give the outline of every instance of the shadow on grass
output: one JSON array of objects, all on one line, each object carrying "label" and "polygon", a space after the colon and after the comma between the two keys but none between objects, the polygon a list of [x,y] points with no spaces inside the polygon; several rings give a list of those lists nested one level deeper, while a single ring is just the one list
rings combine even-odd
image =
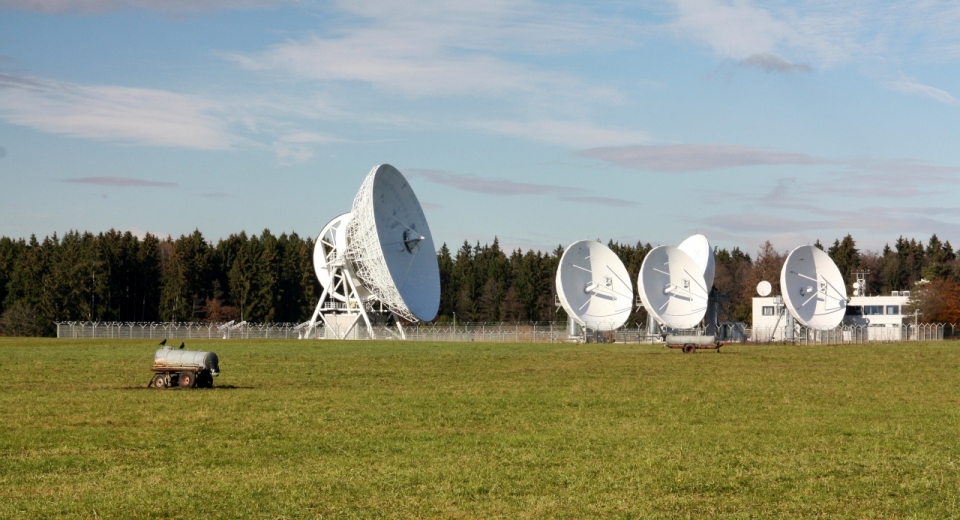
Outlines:
[{"label": "shadow on grass", "polygon": [[[244,390],[255,389],[258,387],[250,386],[222,385],[218,385],[211,388],[197,388],[190,389],[188,390],[198,392],[224,390]],[[177,392],[187,390],[177,387],[158,389],[146,386],[126,386],[119,389],[124,390],[147,390],[161,392]]]}]

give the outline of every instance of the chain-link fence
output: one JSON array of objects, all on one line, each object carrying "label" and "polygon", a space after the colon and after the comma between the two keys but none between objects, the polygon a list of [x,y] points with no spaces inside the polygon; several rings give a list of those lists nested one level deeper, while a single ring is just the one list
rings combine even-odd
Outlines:
[{"label": "chain-link fence", "polygon": [[[645,327],[626,326],[607,332],[591,332],[571,335],[566,323],[555,322],[451,323],[421,323],[403,326],[402,334],[397,326],[373,325],[371,333],[361,321],[355,325],[343,325],[344,330],[336,330],[318,323],[310,337],[314,339],[366,339],[426,341],[541,343],[579,341],[606,343],[661,343],[661,334],[648,334]],[[308,323],[145,323],[57,322],[57,338],[186,339],[304,339]],[[737,323],[721,325],[716,338],[726,343],[787,343],[805,345],[823,345],[910,341],[935,341],[955,337],[954,324],[906,324],[899,326],[843,326],[827,331],[819,331],[798,326],[791,337],[783,327],[772,329],[751,329]],[[703,330],[689,330],[677,334],[701,335]]]},{"label": "chain-link fence", "polygon": [[197,323],[193,322],[175,323],[166,322],[158,323],[95,322],[57,322],[57,338],[116,338],[141,339],[297,339],[302,326],[294,323]]},{"label": "chain-link fence", "polygon": [[923,341],[937,341],[955,337],[955,324],[937,323],[924,324],[883,325],[876,326],[864,325],[844,325],[831,330],[823,331],[797,326],[791,335],[784,327],[772,328],[761,328],[750,330],[749,341],[756,343],[790,343],[804,345],[858,344],[882,342]]}]

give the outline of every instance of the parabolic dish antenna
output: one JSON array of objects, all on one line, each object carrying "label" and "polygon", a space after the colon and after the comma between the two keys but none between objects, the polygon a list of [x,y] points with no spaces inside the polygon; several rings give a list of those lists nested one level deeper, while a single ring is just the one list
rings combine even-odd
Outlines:
[{"label": "parabolic dish antenna", "polygon": [[689,255],[700,268],[702,273],[708,293],[712,289],[715,276],[715,260],[714,253],[706,237],[700,233],[687,238],[677,248]]},{"label": "parabolic dish antenna", "polygon": [[769,281],[763,281],[759,282],[756,289],[759,296],[763,297],[767,297],[772,291],[772,286]]},{"label": "parabolic dish antenna", "polygon": [[688,329],[697,326],[704,317],[707,307],[709,292],[699,266],[688,254],[676,247],[668,246],[659,246],[648,253],[643,262],[638,277],[638,291],[642,302],[647,311],[658,321],[668,327],[676,329]]},{"label": "parabolic dish antenna", "polygon": [[439,307],[440,293],[439,269],[431,233],[419,201],[403,175],[391,165],[383,164],[373,168],[363,182],[354,200],[351,212],[354,217],[347,227],[348,255],[352,260],[356,273],[365,287],[396,314],[410,321],[431,321],[436,315]]},{"label": "parabolic dish antenna", "polygon": [[566,249],[561,257],[556,279],[556,288],[561,305],[568,315],[588,329],[599,331],[610,331],[619,328],[626,322],[632,309],[633,301],[633,288],[628,271],[617,255],[607,247],[596,241],[584,240],[573,243]]},{"label": "parabolic dish antenna", "polygon": [[[330,221],[322,230],[316,240],[313,259],[316,276],[323,289],[330,289],[329,295],[338,301],[347,301],[346,291],[336,286],[347,282],[337,267],[349,270],[354,275],[352,267],[345,257],[348,248],[346,230],[349,223],[353,218],[352,213],[344,213]],[[367,300],[370,296],[370,292],[358,282],[356,286],[357,293],[361,300]]]},{"label": "parabolic dish antenna", "polygon": [[846,306],[846,288],[839,270],[831,258],[824,252],[814,246],[799,246],[788,255],[781,272],[781,290],[785,305],[793,317],[803,325],[815,330],[829,330],[838,326],[844,317]]}]

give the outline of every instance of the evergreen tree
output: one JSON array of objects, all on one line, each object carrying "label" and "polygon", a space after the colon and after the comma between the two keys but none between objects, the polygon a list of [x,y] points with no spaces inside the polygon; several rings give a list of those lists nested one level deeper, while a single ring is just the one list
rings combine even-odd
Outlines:
[{"label": "evergreen tree", "polygon": [[165,321],[185,321],[191,317],[192,307],[187,291],[187,282],[184,263],[173,241],[169,238],[160,243],[161,271],[160,318]]},{"label": "evergreen tree", "polygon": [[437,253],[440,283],[440,301],[438,313],[438,319],[442,319],[451,316],[455,309],[458,293],[455,289],[453,278],[455,267],[455,262],[451,256],[450,251],[446,243],[443,244]]},{"label": "evergreen tree", "polygon": [[241,232],[238,242],[238,247],[233,255],[228,278],[228,283],[231,302],[240,309],[240,320],[249,320],[248,310],[251,305],[254,292],[255,275],[254,270],[255,254],[252,241],[248,240],[245,233]]},{"label": "evergreen tree", "polygon": [[[770,273],[765,272],[758,275],[753,274],[753,262],[750,256],[744,253],[738,248],[734,248],[731,252],[724,249],[715,249],[715,271],[714,288],[730,299],[722,306],[725,313],[719,316],[719,320],[752,323],[752,298],[756,287],[750,288],[750,284],[753,279],[760,280]],[[779,282],[779,275],[775,278]]]},{"label": "evergreen tree", "polygon": [[835,240],[833,246],[830,247],[827,252],[838,268],[845,282],[849,293],[856,276],[852,274],[861,267],[860,254],[856,247],[852,237],[849,233],[842,240]]}]

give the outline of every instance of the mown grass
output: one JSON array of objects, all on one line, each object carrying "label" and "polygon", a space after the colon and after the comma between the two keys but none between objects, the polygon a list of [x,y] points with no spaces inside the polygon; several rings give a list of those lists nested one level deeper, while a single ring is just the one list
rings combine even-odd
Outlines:
[{"label": "mown grass", "polygon": [[223,372],[214,390],[148,390],[153,342],[38,340],[0,338],[0,517],[224,518],[381,517],[507,518],[528,517],[753,517],[948,518],[960,515],[960,345],[949,343],[829,347],[746,346],[689,355],[649,346],[623,345],[435,344],[383,342],[191,341],[188,348],[218,352]]}]

